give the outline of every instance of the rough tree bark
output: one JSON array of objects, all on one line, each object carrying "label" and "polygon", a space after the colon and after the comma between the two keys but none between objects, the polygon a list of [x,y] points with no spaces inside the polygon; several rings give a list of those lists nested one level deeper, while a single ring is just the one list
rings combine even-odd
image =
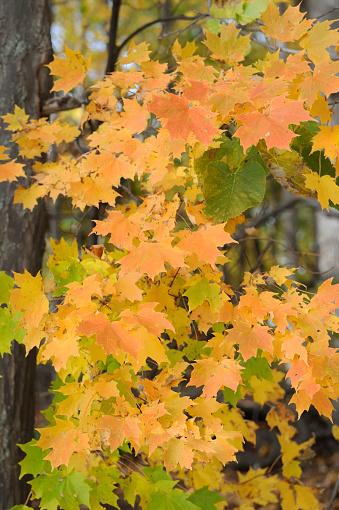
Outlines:
[{"label": "rough tree bark", "polygon": [[[13,111],[15,104],[24,108],[28,114],[34,118],[39,118],[41,101],[48,97],[49,89],[48,70],[43,66],[51,59],[50,18],[48,0],[0,0],[0,116]],[[20,471],[18,463],[22,456],[16,443],[25,443],[32,438],[34,423],[34,394],[35,356],[32,352],[26,359],[24,349],[16,343],[12,350],[12,356],[6,355],[0,359],[0,372],[2,376],[0,383],[0,510],[9,508],[16,504],[23,504],[28,494],[28,487],[24,480],[18,481]],[[23,209],[21,205],[13,205],[13,186],[3,182],[0,186],[0,269],[12,275],[11,271],[22,272],[26,269],[33,274],[37,273],[41,267],[43,253],[46,216],[43,202],[36,207],[32,213]],[[3,129],[3,123],[0,119],[0,144],[11,148],[11,156],[15,157],[15,147],[10,142],[11,134]],[[27,179],[31,178],[31,168],[29,162],[26,167]]]}]

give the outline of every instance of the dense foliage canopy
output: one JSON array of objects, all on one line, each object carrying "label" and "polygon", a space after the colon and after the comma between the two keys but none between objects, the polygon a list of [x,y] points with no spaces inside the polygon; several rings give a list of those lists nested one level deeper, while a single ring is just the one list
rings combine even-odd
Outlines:
[{"label": "dense foliage canopy", "polygon": [[[133,505],[137,495],[141,506],[147,510],[230,508],[248,509],[280,500],[283,510],[320,508],[311,488],[299,484],[301,457],[311,449],[313,439],[297,444],[294,408],[299,416],[312,405],[330,420],[339,385],[338,352],[330,346],[331,334],[339,332],[339,287],[327,279],[313,295],[293,279],[293,270],[275,265],[265,273],[245,272],[241,285],[233,289],[225,277],[228,250],[235,242],[235,227],[245,221],[244,211],[263,202],[267,179],[272,177],[285,188],[303,197],[316,197],[323,208],[339,205],[338,126],[332,125],[328,96],[339,89],[338,31],[331,31],[329,22],[312,22],[291,5],[281,16],[277,6],[267,0],[235,3],[232,9],[218,2],[198,19],[204,26],[203,43],[172,41],[169,61],[152,60],[148,43],[130,43],[113,73],[89,81],[90,59],[65,46],[65,58],[55,57],[49,68],[56,78],[53,91],[67,94],[85,82],[89,98],[81,120],[82,129],[94,122],[97,128],[86,137],[87,150],[77,158],[61,152],[56,161],[39,159],[54,145],[69,144],[79,137],[78,128],[64,120],[31,119],[19,108],[3,117],[18,147],[18,159],[13,162],[1,147],[0,179],[20,182],[26,159],[36,158],[34,180],[28,189],[18,184],[14,200],[30,210],[43,197],[67,196],[81,212],[105,203],[106,216],[96,221],[94,231],[101,241],[91,248],[54,240],[46,277],[23,274],[0,275],[1,327],[0,353],[9,352],[13,336],[29,350],[37,346],[39,363],[51,361],[57,373],[53,405],[45,412],[50,425],[39,429],[39,438],[21,447],[26,454],[21,474],[33,474],[31,498],[41,499],[41,509],[77,509],[81,503],[93,510],[117,503],[116,486],[121,485],[126,500]],[[250,470],[235,483],[224,481],[222,470],[242,450],[244,441],[255,443],[256,424],[245,419],[237,404],[245,399],[270,406],[267,423],[278,430],[282,467],[281,476],[264,469]],[[261,60],[251,60],[252,33],[269,49]],[[121,178],[131,185],[122,199]],[[288,403],[284,392],[288,386],[292,395]]]}]

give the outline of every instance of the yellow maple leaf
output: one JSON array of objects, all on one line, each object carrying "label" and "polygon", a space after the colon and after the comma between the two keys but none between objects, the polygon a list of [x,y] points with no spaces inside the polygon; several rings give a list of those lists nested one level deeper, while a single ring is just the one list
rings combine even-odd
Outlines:
[{"label": "yellow maple leaf", "polygon": [[1,117],[8,126],[5,128],[10,131],[22,131],[25,127],[30,116],[25,114],[25,110],[23,108],[19,108],[16,104],[15,106],[13,114],[9,113]]},{"label": "yellow maple leaf", "polygon": [[20,203],[24,206],[22,207],[31,210],[33,210],[39,198],[46,196],[47,192],[47,186],[38,184],[39,183],[34,183],[31,187],[27,188],[20,186],[14,191],[14,197],[13,204]]},{"label": "yellow maple leaf", "polygon": [[17,180],[18,177],[25,177],[25,174],[23,169],[24,167],[25,166],[15,161],[11,160],[0,164],[0,181],[4,181],[8,180],[10,182]]},{"label": "yellow maple leaf", "polygon": [[11,291],[11,298],[10,302],[14,313],[23,310],[19,326],[26,329],[29,326],[37,327],[44,314],[48,313],[49,307],[49,303],[44,293],[43,284],[40,271],[35,277],[25,270],[24,274],[14,273],[15,285],[20,288]]},{"label": "yellow maple leaf", "polygon": [[74,51],[65,46],[65,52],[66,60],[55,56],[53,61],[48,66],[54,76],[62,76],[54,84],[54,86],[51,91],[58,91],[63,90],[65,94],[77,86],[82,84],[90,65],[91,57],[85,59],[80,51]]},{"label": "yellow maple leaf", "polygon": [[333,178],[328,175],[320,176],[317,173],[313,172],[312,173],[305,175],[305,186],[311,190],[316,191],[318,196],[318,200],[321,205],[322,209],[329,209],[329,201],[331,201],[335,204],[339,204],[339,188],[336,183],[334,178]]}]

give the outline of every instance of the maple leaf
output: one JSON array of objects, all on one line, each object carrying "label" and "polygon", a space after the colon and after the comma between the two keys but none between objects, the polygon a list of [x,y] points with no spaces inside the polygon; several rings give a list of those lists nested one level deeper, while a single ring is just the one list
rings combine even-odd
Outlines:
[{"label": "maple leaf", "polygon": [[149,60],[149,56],[151,52],[148,48],[149,48],[149,44],[145,42],[135,45],[133,40],[130,45],[128,50],[127,55],[123,56],[119,59],[119,64],[124,65],[132,63],[139,64]]},{"label": "maple leaf", "polygon": [[111,322],[105,314],[100,312],[93,315],[90,314],[82,320],[78,327],[77,332],[81,335],[91,336],[91,335],[96,334],[96,342],[104,347],[107,354],[118,354],[120,349],[131,354],[134,358],[138,358],[138,351],[141,349],[142,345],[136,336],[123,326],[122,322],[116,321]]},{"label": "maple leaf", "polygon": [[115,286],[116,291],[120,294],[121,298],[125,298],[132,302],[137,300],[138,301],[142,300],[143,293],[141,289],[134,284],[140,279],[140,274],[136,272],[130,272],[123,276],[119,274],[119,279]]},{"label": "maple leaf", "polygon": [[339,204],[339,188],[336,183],[335,179],[328,175],[319,176],[316,172],[311,172],[305,176],[305,186],[311,190],[317,192],[318,200],[323,210],[324,209],[329,209],[329,203],[330,199],[334,204]]},{"label": "maple leaf", "polygon": [[194,457],[194,453],[192,449],[183,438],[179,439],[175,438],[171,438],[170,440],[165,443],[162,447],[164,449],[165,453],[163,457],[165,466],[168,471],[172,471],[176,470],[179,462],[181,468],[191,469]]},{"label": "maple leaf", "polygon": [[298,6],[294,7],[289,5],[284,13],[280,14],[278,7],[271,2],[268,5],[267,10],[262,15],[262,20],[266,26],[262,29],[266,36],[279,40],[281,42],[287,42],[300,39],[312,26],[312,20],[304,20],[305,13],[301,13]]},{"label": "maple leaf", "polygon": [[141,233],[141,228],[135,223],[128,218],[120,211],[110,211],[106,220],[104,221],[95,220],[96,225],[92,232],[102,235],[110,234],[110,241],[117,246],[132,250],[133,245],[132,243],[134,237],[139,237]]},{"label": "maple leaf", "polygon": [[[36,183],[33,183],[28,189],[22,186],[18,186],[16,190],[14,190],[14,197],[13,204],[22,203],[23,207],[31,210],[31,212],[38,203],[38,199],[46,196],[48,190],[47,186]],[[1,166],[0,169],[1,172]]]},{"label": "maple leaf", "polygon": [[0,181],[4,181],[7,180],[11,182],[18,179],[18,177],[25,177],[25,173],[23,169],[24,167],[25,166],[13,160],[10,161],[8,161],[0,163]]},{"label": "maple leaf", "polygon": [[268,149],[275,147],[289,150],[289,146],[292,139],[297,135],[287,128],[289,124],[296,124],[313,119],[303,107],[303,101],[286,101],[284,96],[279,96],[272,99],[270,103],[262,112],[256,111],[248,113],[239,114],[234,117],[242,123],[234,135],[239,138],[241,143],[245,151],[252,145],[256,145],[260,139],[265,140]]},{"label": "maple leaf", "polygon": [[326,20],[322,20],[322,22],[318,22],[313,24],[308,32],[302,38],[300,42],[300,46],[307,50],[309,58],[317,65],[325,62],[329,60],[329,54],[327,50],[332,45],[336,46],[338,43],[338,31],[331,28],[332,21]]},{"label": "maple leaf", "polygon": [[251,357],[257,355],[257,350],[261,349],[268,352],[273,355],[273,337],[269,332],[269,328],[266,326],[255,325],[252,329],[251,323],[240,321],[235,321],[233,329],[229,330],[228,331],[226,339],[228,342],[232,342],[239,345],[239,350],[243,357],[244,361],[246,361]]},{"label": "maple leaf", "polygon": [[219,136],[219,132],[215,127],[211,120],[215,115],[210,111],[200,106],[194,106],[184,97],[180,97],[173,94],[168,94],[161,96],[154,95],[152,101],[148,106],[148,110],[155,114],[163,123],[163,127],[169,131],[171,138],[182,138],[187,141],[188,136],[192,133],[207,147],[213,141],[213,137]]},{"label": "maple leaf", "polygon": [[16,105],[15,105],[13,114],[7,113],[8,114],[4,115],[1,117],[8,125],[5,129],[12,131],[20,131],[26,128],[28,122],[29,116],[30,115],[26,115],[24,108],[20,108]]},{"label": "maple leaf", "polygon": [[215,438],[212,442],[214,449],[216,458],[221,461],[224,465],[236,459],[235,455],[238,450],[227,440],[233,440],[237,438],[242,438],[242,434],[240,432],[232,431],[227,431],[220,429],[214,433]]},{"label": "maple leaf", "polygon": [[119,316],[124,318],[124,322],[131,325],[139,324],[152,334],[156,336],[160,336],[166,328],[175,332],[173,325],[166,319],[163,313],[155,311],[154,308],[160,304],[158,303],[147,302],[149,303],[144,303],[139,306],[137,313],[133,313],[133,310],[124,310]]},{"label": "maple leaf", "polygon": [[40,437],[36,444],[44,450],[52,448],[52,451],[44,458],[51,462],[53,468],[63,464],[68,465],[70,457],[77,448],[75,441],[77,434],[76,426],[70,421],[65,421],[58,418],[55,418],[56,425],[39,429]]},{"label": "maple leaf", "polygon": [[[324,154],[332,161],[336,158],[338,161],[339,153],[339,124],[332,127],[328,125],[320,126],[319,132],[314,136],[312,140],[313,144],[312,151],[313,152],[324,149]],[[336,176],[338,178],[338,168]]]},{"label": "maple leaf", "polygon": [[205,359],[196,361],[190,380],[190,385],[194,385],[198,387],[203,385],[203,395],[208,399],[209,399],[216,395],[219,390],[224,386],[231,388],[234,391],[236,391],[241,381],[241,373],[242,367],[237,363],[231,360],[224,359],[218,362],[212,359],[205,358]]},{"label": "maple leaf", "polygon": [[246,54],[250,51],[250,35],[239,37],[241,29],[237,29],[234,23],[228,23],[230,24],[220,26],[220,35],[206,31],[206,41],[202,41],[211,51],[213,59],[223,61],[230,65],[237,63],[245,59]]},{"label": "maple leaf", "polygon": [[25,270],[24,274],[14,273],[14,279],[15,285],[20,288],[11,291],[11,297],[10,302],[14,313],[23,310],[20,322],[20,327],[24,328],[31,327],[37,328],[44,315],[48,313],[49,307],[49,303],[44,293],[43,284],[40,272],[34,277]]},{"label": "maple leaf", "polygon": [[138,451],[140,447],[140,437],[141,433],[140,426],[141,422],[137,416],[127,416],[123,418],[106,415],[103,416],[98,425],[98,429],[108,429],[110,434],[108,440],[113,453],[117,448],[123,444],[124,440],[131,441],[132,445]]},{"label": "maple leaf", "polygon": [[316,65],[312,73],[303,80],[303,84],[300,91],[299,98],[304,101],[308,107],[311,107],[318,96],[319,92],[321,92],[328,96],[332,93],[338,90],[339,84],[339,76],[337,76],[339,69],[339,61],[334,62],[322,62]]},{"label": "maple leaf", "polygon": [[148,274],[152,279],[158,274],[165,271],[165,262],[168,262],[173,268],[181,267],[185,267],[184,258],[187,252],[176,247],[172,247],[169,240],[164,240],[163,242],[153,243],[141,242],[138,246],[131,249],[129,254],[123,257],[118,261],[121,265],[120,275],[123,276],[129,272],[139,272],[141,276],[144,273]]},{"label": "maple leaf", "polygon": [[226,223],[222,224],[202,227],[197,231],[188,233],[184,231],[177,246],[182,248],[190,253],[197,253],[199,259],[208,262],[213,266],[216,262],[216,260],[221,254],[218,248],[230,243],[236,243],[237,241],[233,240],[229,234],[224,230]]},{"label": "maple leaf", "polygon": [[55,82],[51,91],[58,91],[63,90],[65,94],[77,86],[82,84],[87,72],[90,67],[91,57],[85,60],[80,51],[74,51],[70,49],[65,45],[65,52],[66,59],[62,59],[58,57],[54,56],[54,60],[47,66],[53,75],[62,76]]}]

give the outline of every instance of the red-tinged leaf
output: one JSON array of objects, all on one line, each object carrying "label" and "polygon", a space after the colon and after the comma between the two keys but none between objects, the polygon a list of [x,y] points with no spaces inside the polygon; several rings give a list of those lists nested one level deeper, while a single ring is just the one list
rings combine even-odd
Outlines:
[{"label": "red-tinged leaf", "polygon": [[289,146],[292,140],[296,135],[288,128],[289,124],[298,124],[305,121],[314,120],[303,107],[303,101],[286,101],[284,96],[279,96],[272,99],[268,106],[264,108],[262,112],[258,111],[236,115],[235,118],[242,123],[234,135],[239,138],[242,145],[246,151],[252,145],[256,145],[261,140],[265,140],[268,149],[275,147],[289,150]]},{"label": "red-tinged leaf", "polygon": [[119,315],[124,318],[124,322],[132,326],[136,324],[139,324],[144,327],[147,331],[156,336],[160,336],[166,328],[175,332],[175,330],[172,324],[168,320],[163,313],[155,311],[154,308],[160,304],[158,303],[149,302],[140,305],[137,312],[135,313],[131,310],[126,309]]},{"label": "red-tinged leaf", "polygon": [[229,234],[224,229],[226,223],[209,226],[202,226],[198,231],[192,232],[184,231],[181,236],[181,240],[177,246],[182,248],[190,253],[197,253],[198,259],[210,263],[213,267],[217,259],[221,254],[221,253],[218,247],[222,247],[226,244],[238,242],[233,240]]},{"label": "red-tinged leaf", "polygon": [[216,395],[219,390],[225,386],[236,392],[237,388],[241,381],[241,374],[242,366],[231,360],[224,359],[219,362],[211,358],[207,359],[199,360],[194,364],[194,369],[191,376],[190,384],[198,387],[203,385],[203,395],[208,399],[209,399]]},{"label": "red-tinged leaf", "polygon": [[323,62],[316,65],[312,73],[303,80],[303,85],[301,88],[299,98],[304,101],[308,107],[311,107],[317,98],[319,93],[321,92],[328,96],[332,93],[337,91],[339,87],[339,76],[337,76],[339,69],[339,61],[331,62]]},{"label": "red-tinged leaf", "polygon": [[257,355],[257,350],[260,349],[273,355],[273,336],[269,333],[270,329],[266,326],[255,325],[252,329],[251,324],[243,321],[235,321],[233,329],[229,330],[225,340],[228,342],[232,342],[239,345],[239,350],[243,357],[244,361],[246,361],[251,357]]},{"label": "red-tinged leaf", "polygon": [[141,276],[145,273],[152,279],[160,273],[165,271],[165,262],[169,263],[174,268],[185,267],[184,258],[187,252],[176,247],[172,247],[170,242],[163,241],[165,242],[153,243],[141,242],[139,246],[132,248],[129,254],[121,258],[119,262],[121,265],[120,275],[123,276],[129,272],[138,272]]},{"label": "red-tinged leaf", "polygon": [[168,94],[163,96],[153,96],[153,101],[148,105],[148,109],[158,117],[163,123],[163,127],[169,131],[171,138],[181,138],[186,140],[192,132],[206,147],[213,141],[213,137],[219,136],[219,132],[215,127],[211,120],[214,115],[211,111],[199,106],[194,106],[184,97],[180,97],[173,94]]},{"label": "red-tinged leaf", "polygon": [[307,373],[308,373],[309,369],[306,364],[303,360],[300,359],[295,361],[291,364],[291,366],[286,375],[286,378],[290,378],[292,385],[296,388],[298,385],[299,381],[303,379]]},{"label": "red-tinged leaf", "polygon": [[110,434],[108,440],[111,448],[111,452],[114,452],[117,448],[123,444],[124,440],[132,442],[132,447],[139,451],[140,445],[140,437],[141,433],[140,428],[140,420],[135,416],[127,416],[122,418],[106,415],[104,415],[98,425],[98,429],[108,429]]},{"label": "red-tinged leaf", "polygon": [[139,350],[141,349],[142,345],[134,334],[124,327],[121,322],[117,321],[111,322],[105,314],[101,313],[91,315],[87,315],[82,321],[78,327],[78,333],[89,337],[96,333],[96,342],[102,345],[107,354],[119,354],[120,349],[130,354],[137,359]]}]

